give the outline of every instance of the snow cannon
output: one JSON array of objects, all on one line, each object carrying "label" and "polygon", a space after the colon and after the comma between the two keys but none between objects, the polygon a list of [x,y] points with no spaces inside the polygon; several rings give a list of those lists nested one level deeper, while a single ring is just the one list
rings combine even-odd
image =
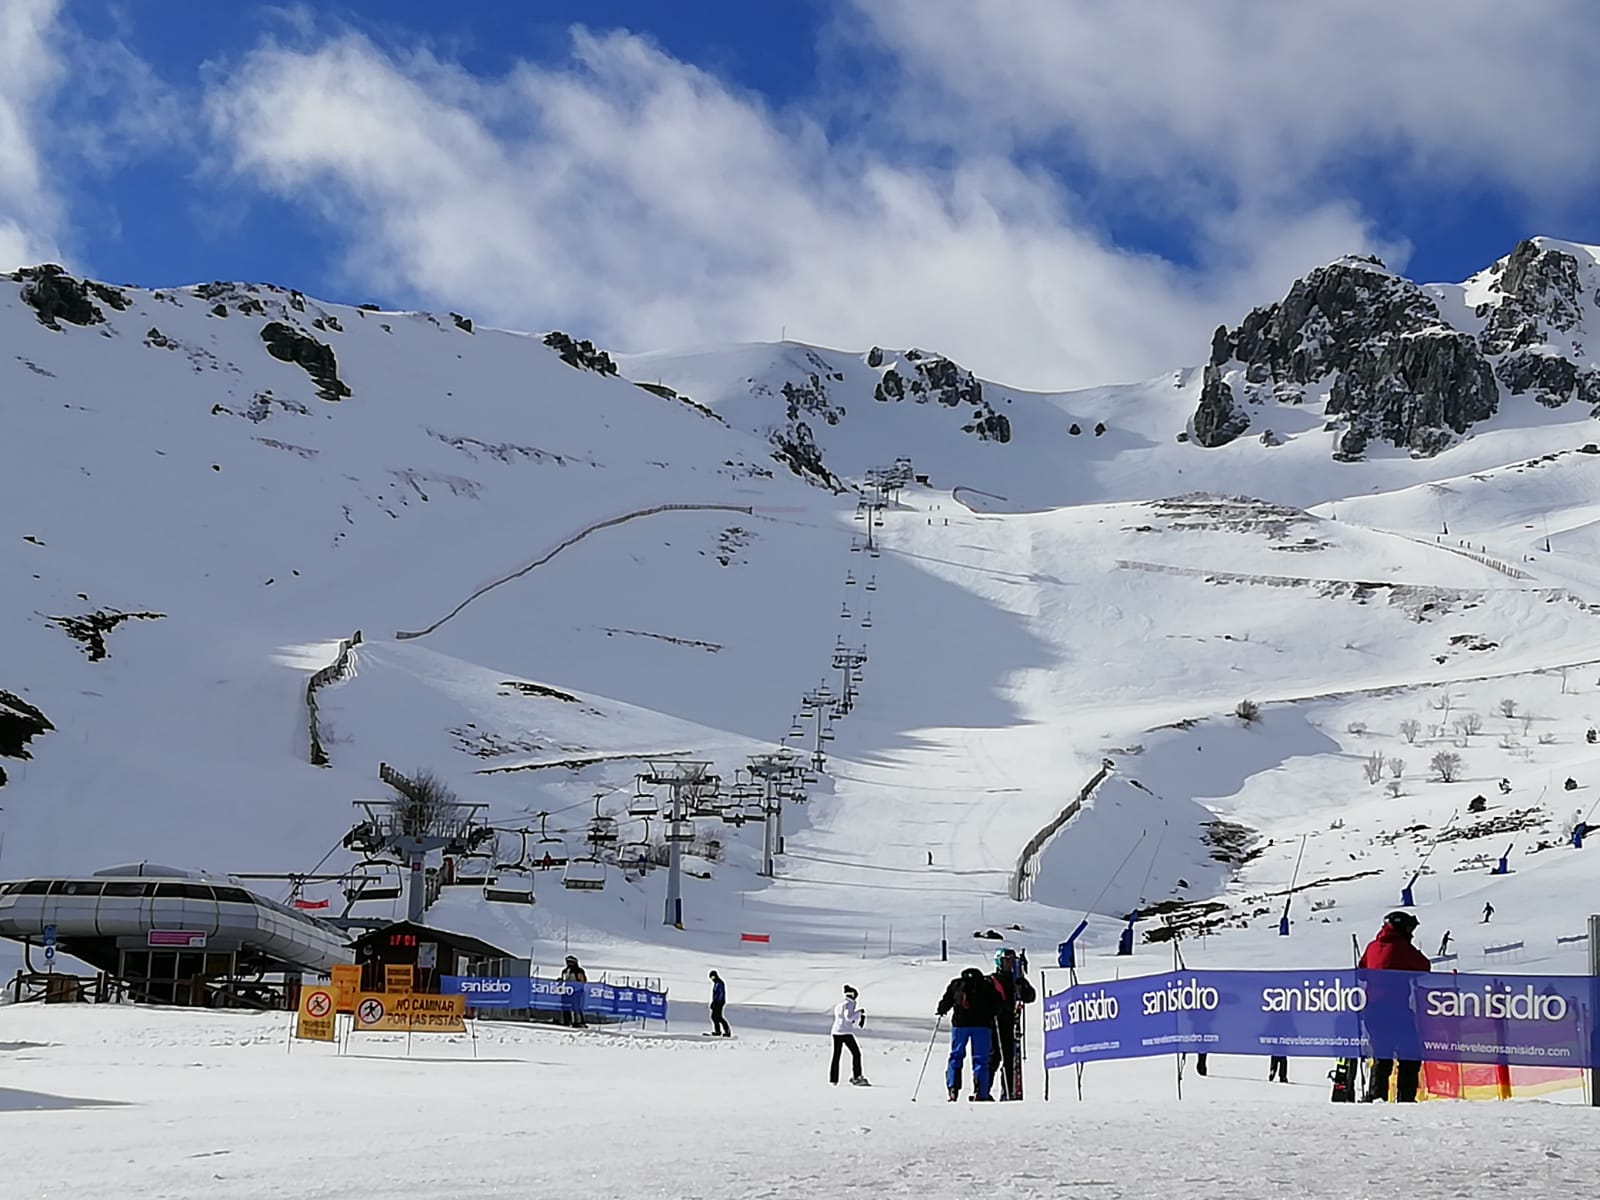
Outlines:
[{"label": "snow cannon", "polygon": [[1493,875],[1506,875],[1510,873],[1508,864],[1509,856],[1514,848],[1514,843],[1509,846],[1507,850],[1499,859],[1497,865],[1489,872]]},{"label": "snow cannon", "polygon": [[1058,965],[1063,968],[1074,969],[1076,965],[1075,943],[1077,939],[1087,928],[1087,918],[1081,920],[1069,937],[1058,945]]}]

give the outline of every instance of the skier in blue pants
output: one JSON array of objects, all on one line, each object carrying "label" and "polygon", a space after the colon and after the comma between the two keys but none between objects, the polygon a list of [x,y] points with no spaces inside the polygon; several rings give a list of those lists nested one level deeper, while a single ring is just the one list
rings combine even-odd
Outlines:
[{"label": "skier in blue pants", "polygon": [[975,1089],[972,1100],[992,1102],[990,1070],[991,1037],[998,1011],[1000,996],[993,983],[979,969],[969,967],[949,983],[937,1009],[938,1015],[951,1014],[951,1048],[946,1075],[948,1096],[951,1101],[959,1100],[964,1059],[970,1046]]}]

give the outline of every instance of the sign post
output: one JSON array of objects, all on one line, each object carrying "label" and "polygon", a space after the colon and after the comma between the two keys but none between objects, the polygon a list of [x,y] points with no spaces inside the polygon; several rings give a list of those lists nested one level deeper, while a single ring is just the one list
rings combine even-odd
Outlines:
[{"label": "sign post", "polygon": [[388,963],[384,969],[384,989],[386,993],[409,993],[414,990],[415,980],[415,967],[409,964],[398,964]]},{"label": "sign post", "polygon": [[298,1039],[332,1042],[336,1040],[335,1028],[337,1001],[337,990],[332,984],[309,987],[302,989],[294,1036]]},{"label": "sign post", "polygon": [[1600,915],[1591,915],[1588,920],[1589,968],[1591,979],[1590,1025],[1591,1029],[1591,1055],[1594,1059],[1588,1074],[1590,1101],[1591,1106],[1600,1107]]},{"label": "sign post", "polygon": [[53,967],[56,955],[57,927],[53,923],[45,926],[43,931],[44,945],[43,953],[48,974],[53,974]]}]

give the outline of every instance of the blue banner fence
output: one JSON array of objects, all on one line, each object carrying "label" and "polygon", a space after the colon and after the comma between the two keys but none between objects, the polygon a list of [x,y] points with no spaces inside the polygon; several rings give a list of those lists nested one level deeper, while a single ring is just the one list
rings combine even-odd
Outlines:
[{"label": "blue banner fence", "polygon": [[1326,972],[1186,970],[1099,983],[1079,984],[1044,998],[1045,1070],[1093,1062],[1164,1054],[1203,1053],[1305,1057],[1385,1057],[1444,1062],[1589,1068],[1600,1065],[1600,1041],[1595,1018],[1600,1005],[1600,979],[1589,976],[1418,973],[1346,969]]},{"label": "blue banner fence", "polygon": [[440,981],[442,994],[465,994],[468,1010],[519,1010],[566,1013],[619,1020],[667,1020],[667,996],[665,992],[630,986],[511,976],[488,977],[444,976]]}]

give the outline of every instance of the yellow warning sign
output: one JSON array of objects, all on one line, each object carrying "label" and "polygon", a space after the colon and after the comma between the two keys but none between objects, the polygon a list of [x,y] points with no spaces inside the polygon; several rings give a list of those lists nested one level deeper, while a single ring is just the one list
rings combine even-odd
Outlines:
[{"label": "yellow warning sign", "polygon": [[355,1006],[355,1029],[359,1031],[435,1032],[465,1032],[465,995],[396,994],[387,993],[360,993]]},{"label": "yellow warning sign", "polygon": [[386,964],[384,970],[384,990],[388,993],[407,993],[413,990],[415,982],[415,968],[408,964]]},{"label": "yellow warning sign", "polygon": [[361,989],[362,968],[356,964],[336,964],[331,969],[332,983],[337,999],[337,1011],[343,1013],[353,1013],[356,999]]},{"label": "yellow warning sign", "polygon": [[335,1023],[336,993],[331,985],[317,985],[302,988],[295,1032],[295,1038],[307,1040],[335,1041]]}]

